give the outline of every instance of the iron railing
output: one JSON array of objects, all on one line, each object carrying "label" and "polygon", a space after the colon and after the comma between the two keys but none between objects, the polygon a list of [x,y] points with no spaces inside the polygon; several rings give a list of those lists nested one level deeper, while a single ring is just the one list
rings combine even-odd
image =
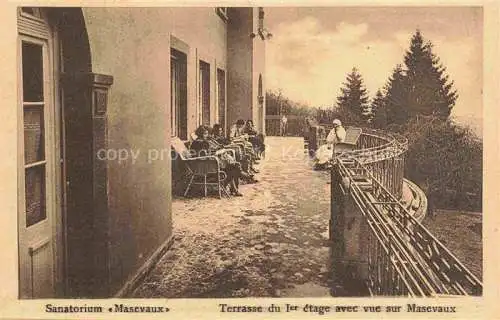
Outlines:
[{"label": "iron railing", "polygon": [[[401,203],[405,156],[408,146],[408,140],[399,135],[376,130],[363,128],[357,149],[337,155],[336,161],[339,172],[343,179],[347,178],[349,183],[344,193],[348,193],[360,210],[370,231],[366,235],[366,245],[365,252],[368,268],[366,283],[372,295],[442,296],[482,295],[482,282],[471,272],[434,236],[419,222],[424,217],[423,206],[427,205],[423,199],[416,213],[411,212]],[[318,147],[322,143],[327,130],[322,129],[318,138]]]},{"label": "iron railing", "polygon": [[440,296],[445,295],[480,295],[482,291],[482,284],[445,246],[426,229],[414,215],[401,202],[401,191],[403,183],[404,155],[408,148],[408,141],[403,137],[393,134],[364,128],[359,143],[359,149],[338,155],[337,160],[341,176],[350,180],[348,192],[360,210],[371,232],[367,233],[366,255],[368,267],[367,285],[372,295]]},{"label": "iron railing", "polygon": [[[439,240],[435,238],[369,170],[362,162],[351,156],[343,156],[338,159],[338,167],[342,177],[347,177],[351,181],[348,192],[360,210],[371,232],[367,234],[367,254],[368,270],[367,285],[372,295],[397,295],[420,296],[459,295],[480,295],[482,291],[482,284]],[[359,176],[369,177],[369,185],[356,183]]]}]

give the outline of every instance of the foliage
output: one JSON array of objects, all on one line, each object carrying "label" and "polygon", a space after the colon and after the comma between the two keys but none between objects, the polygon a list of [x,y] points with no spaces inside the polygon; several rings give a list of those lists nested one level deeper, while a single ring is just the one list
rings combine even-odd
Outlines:
[{"label": "foliage", "polygon": [[[286,115],[288,118],[287,135],[294,136],[303,136],[304,132],[304,123],[306,117],[313,118],[316,113],[316,110],[302,103],[291,100],[282,94],[281,90],[275,91],[269,90],[266,94],[266,115]],[[280,131],[280,120],[274,117],[276,119],[266,121],[266,133],[270,135],[278,135]]]},{"label": "foliage", "polygon": [[437,115],[417,116],[398,129],[409,139],[409,149],[407,154],[406,177],[423,187],[424,191],[433,199],[434,205],[445,208],[482,211],[482,143],[469,128],[459,126],[450,121],[444,121]]},{"label": "foliage", "polygon": [[281,115],[279,114],[302,116],[302,117],[311,116],[315,113],[312,108],[305,104],[294,101],[291,100],[282,94],[281,90],[275,91],[269,89],[266,93],[266,114],[269,115]]},{"label": "foliage", "polygon": [[338,110],[329,107],[325,108],[315,108],[313,116],[320,124],[330,124],[332,123],[334,119],[338,118],[339,119],[344,119],[343,117]]},{"label": "foliage", "polygon": [[337,98],[337,110],[344,122],[354,125],[366,125],[371,114],[368,102],[369,97],[366,89],[363,83],[363,79],[358,70],[354,67],[350,73],[348,74],[341,90],[341,94]]},{"label": "foliage", "polygon": [[285,97],[283,97],[281,91],[275,92],[270,90],[266,92],[266,114],[269,115],[278,115],[281,113],[279,112],[283,110],[283,104],[285,105],[285,109],[288,104],[286,102],[288,99]]}]

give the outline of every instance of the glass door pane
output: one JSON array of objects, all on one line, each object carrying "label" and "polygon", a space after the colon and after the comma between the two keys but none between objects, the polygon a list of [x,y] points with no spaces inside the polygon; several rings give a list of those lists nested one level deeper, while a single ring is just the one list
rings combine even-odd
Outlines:
[{"label": "glass door pane", "polygon": [[45,143],[45,127],[44,78],[44,45],[26,41],[22,41],[22,86],[24,133],[25,186],[26,227],[28,227],[46,219],[46,166]]},{"label": "glass door pane", "polygon": [[22,62],[23,84],[23,102],[43,102],[44,98],[43,87],[43,47],[38,44],[23,41],[22,46]]},{"label": "glass door pane", "polygon": [[43,108],[39,107],[24,107],[24,136],[25,158],[25,163],[28,164],[45,160],[44,131],[44,117]]}]

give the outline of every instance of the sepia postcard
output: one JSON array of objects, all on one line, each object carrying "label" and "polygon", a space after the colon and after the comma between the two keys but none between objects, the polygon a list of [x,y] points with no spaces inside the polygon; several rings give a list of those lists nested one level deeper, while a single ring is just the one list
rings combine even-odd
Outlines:
[{"label": "sepia postcard", "polygon": [[0,139],[3,148],[0,170],[2,264],[0,295],[0,319],[119,319],[123,318],[188,319],[305,319],[322,317],[358,319],[499,318],[497,185],[498,176],[499,27],[500,3],[494,2],[300,2],[50,1],[5,1],[0,14],[2,29]]}]

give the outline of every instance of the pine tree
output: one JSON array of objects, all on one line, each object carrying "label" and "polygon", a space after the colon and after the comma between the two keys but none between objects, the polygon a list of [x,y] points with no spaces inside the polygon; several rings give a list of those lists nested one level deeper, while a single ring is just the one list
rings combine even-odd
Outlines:
[{"label": "pine tree", "polygon": [[372,117],[371,122],[374,128],[384,128],[387,124],[387,112],[386,107],[385,98],[383,94],[380,89],[378,90],[377,90],[376,94],[371,104],[371,111]]},{"label": "pine tree", "polygon": [[368,94],[363,82],[362,77],[356,68],[354,67],[351,72],[347,75],[346,80],[343,84],[345,86],[341,89],[341,93],[337,99],[337,109],[344,121],[350,125],[366,125],[367,122],[370,115],[370,107],[368,103]]},{"label": "pine tree", "polygon": [[411,39],[410,48],[405,54],[404,61],[407,69],[406,73],[407,89],[407,106],[409,110],[409,115],[413,117],[417,114],[430,115],[434,114],[445,120],[449,116],[458,96],[457,92],[453,88],[454,82],[449,80],[449,76],[445,74],[446,68],[441,64],[439,59],[432,51],[433,46],[431,42],[424,43],[424,39],[418,29]]},{"label": "pine tree", "polygon": [[386,114],[386,124],[403,124],[409,119],[409,113],[407,104],[408,98],[407,81],[402,66],[398,64],[394,70],[385,87],[386,93],[384,99],[384,103]]}]

